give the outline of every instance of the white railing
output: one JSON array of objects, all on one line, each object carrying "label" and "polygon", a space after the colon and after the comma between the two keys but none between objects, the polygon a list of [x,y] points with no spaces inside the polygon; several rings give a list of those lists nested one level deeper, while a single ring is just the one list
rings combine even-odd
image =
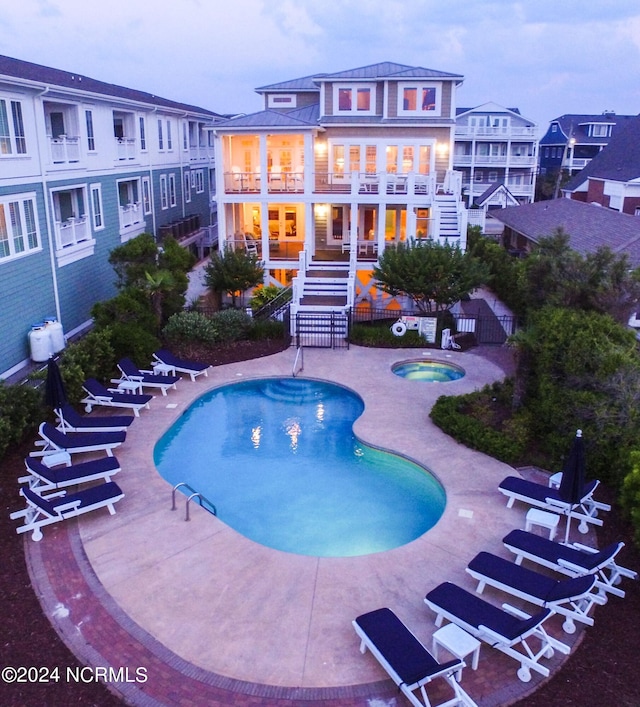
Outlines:
[{"label": "white railing", "polygon": [[65,164],[78,162],[80,158],[80,141],[79,137],[59,136],[55,138],[49,137],[50,145],[51,159],[54,164]]},{"label": "white railing", "polygon": [[120,161],[127,160],[133,160],[136,156],[136,138],[125,138],[116,138],[117,159]]},{"label": "white railing", "polygon": [[120,229],[130,228],[139,224],[143,221],[143,217],[139,203],[133,203],[126,206],[119,206],[120,224]]},{"label": "white railing", "polygon": [[90,239],[90,231],[87,216],[82,216],[78,218],[71,218],[63,222],[56,222],[55,227],[58,243],[62,249]]},{"label": "white railing", "polygon": [[533,166],[537,163],[535,157],[531,156],[509,155],[505,154],[501,155],[478,155],[454,154],[454,165],[459,166],[463,165],[466,166],[473,164],[478,165],[483,165],[506,166],[510,165],[522,167],[523,166]]},{"label": "white railing", "polygon": [[536,138],[536,128],[532,127],[498,126],[499,127],[479,126],[465,126],[461,125],[455,127],[455,136],[493,136],[525,138]]},{"label": "white railing", "polygon": [[189,158],[190,162],[197,162],[210,161],[214,159],[214,148],[204,145],[199,146],[189,146]]}]

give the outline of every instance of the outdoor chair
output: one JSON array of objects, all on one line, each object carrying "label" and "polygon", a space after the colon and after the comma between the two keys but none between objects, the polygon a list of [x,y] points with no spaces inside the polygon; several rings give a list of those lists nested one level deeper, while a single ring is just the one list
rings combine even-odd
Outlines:
[{"label": "outdoor chair", "polygon": [[361,641],[360,650],[364,654],[368,648],[401,691],[414,707],[432,707],[425,686],[437,678],[443,678],[453,690],[454,697],[440,704],[436,707],[454,706],[458,705],[472,707],[476,704],[456,681],[455,676],[465,665],[464,661],[457,659],[440,664],[390,608],[382,608],[360,616],[351,623]]},{"label": "outdoor chair", "polygon": [[32,531],[32,540],[39,541],[43,538],[42,528],[47,525],[55,523],[93,511],[106,506],[112,516],[115,512],[114,504],[125,495],[115,482],[108,482],[70,494],[63,490],[54,492],[46,497],[27,487],[21,487],[20,492],[25,499],[27,507],[10,515],[11,519],[24,518],[24,523],[15,530],[18,534]]},{"label": "outdoor chair", "polygon": [[607,602],[598,593],[593,591],[596,587],[596,577],[589,575],[567,579],[557,580],[529,569],[487,552],[479,552],[469,564],[466,570],[478,583],[476,591],[481,595],[486,585],[493,587],[538,606],[549,608],[555,613],[564,616],[563,629],[567,634],[573,634],[576,629],[575,620],[591,627],[594,622],[589,613],[595,605],[602,605]]},{"label": "outdoor chair", "polygon": [[[549,609],[544,609],[532,616],[507,604],[503,604],[501,608],[488,603],[479,597],[452,583],[444,582],[427,594],[424,601],[436,614],[436,625],[441,626],[444,617],[468,633],[521,663],[516,675],[522,682],[530,682],[532,669],[547,678],[550,673],[549,669],[540,663],[541,658],[551,658],[556,650],[569,655],[570,647],[547,634],[542,624],[554,613]],[[529,638],[535,638],[540,644],[537,653],[530,644]]]}]

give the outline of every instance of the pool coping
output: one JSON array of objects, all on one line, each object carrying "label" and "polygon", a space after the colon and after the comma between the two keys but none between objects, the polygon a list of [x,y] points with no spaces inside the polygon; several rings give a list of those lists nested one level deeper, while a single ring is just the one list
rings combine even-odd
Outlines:
[{"label": "pool coping", "polygon": [[[32,581],[46,613],[63,639],[82,661],[94,666],[109,664],[116,665],[125,658],[127,667],[138,665],[145,659],[152,670],[147,684],[120,684],[115,691],[131,704],[179,704],[196,694],[210,704],[250,704],[277,705],[299,701],[341,705],[371,705],[371,699],[389,700],[398,690],[388,679],[334,687],[296,687],[272,685],[241,680],[201,668],[180,657],[156,639],[127,615],[105,588],[86,553],[79,521],[55,527],[38,544],[25,537],[25,549]],[[505,675],[504,656],[494,651],[485,655],[479,673],[466,670],[464,676],[464,687],[481,705],[507,705],[533,692],[543,679],[536,674],[528,685]],[[575,643],[581,640],[582,633],[580,629],[572,638],[562,640]],[[505,658],[507,674],[514,674],[512,661]],[[552,660],[554,669],[563,661]],[[202,392],[194,390],[194,399]],[[69,606],[73,610],[64,615]]]}]

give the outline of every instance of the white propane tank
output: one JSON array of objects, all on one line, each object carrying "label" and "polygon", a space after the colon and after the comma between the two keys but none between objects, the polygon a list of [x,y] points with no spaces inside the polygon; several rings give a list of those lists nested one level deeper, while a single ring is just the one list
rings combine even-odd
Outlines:
[{"label": "white propane tank", "polygon": [[53,353],[50,334],[44,323],[39,323],[32,326],[32,329],[29,334],[29,339],[31,358],[34,362],[46,362]]},{"label": "white propane tank", "polygon": [[54,317],[45,317],[46,329],[49,333],[51,340],[51,346],[54,353],[58,353],[65,348],[65,338],[62,324]]}]

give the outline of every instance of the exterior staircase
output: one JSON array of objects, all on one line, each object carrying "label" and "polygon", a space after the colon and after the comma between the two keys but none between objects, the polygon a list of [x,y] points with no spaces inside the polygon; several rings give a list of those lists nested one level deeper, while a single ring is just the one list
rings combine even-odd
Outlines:
[{"label": "exterior staircase", "polygon": [[439,217],[439,223],[438,236],[441,242],[447,242],[452,243],[460,241],[466,242],[466,230],[467,226],[466,217],[466,209],[462,208],[460,200],[453,193],[444,193],[435,195],[434,201]]},{"label": "exterior staircase", "polygon": [[309,346],[335,346],[337,339],[347,340],[348,332],[348,318],[345,314],[346,309],[351,306],[353,298],[354,283],[350,273],[350,266],[348,262],[311,261],[303,271],[299,270],[294,282],[291,310],[292,332],[298,339],[298,344]]}]

